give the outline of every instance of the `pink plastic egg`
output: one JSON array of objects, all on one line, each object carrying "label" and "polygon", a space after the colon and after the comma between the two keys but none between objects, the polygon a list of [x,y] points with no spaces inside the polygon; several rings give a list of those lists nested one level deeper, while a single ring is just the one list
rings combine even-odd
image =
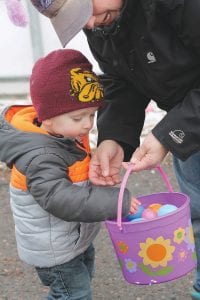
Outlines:
[{"label": "pink plastic egg", "polygon": [[142,213],[142,218],[150,220],[150,219],[154,219],[157,215],[157,213],[153,210],[149,208],[146,208]]}]

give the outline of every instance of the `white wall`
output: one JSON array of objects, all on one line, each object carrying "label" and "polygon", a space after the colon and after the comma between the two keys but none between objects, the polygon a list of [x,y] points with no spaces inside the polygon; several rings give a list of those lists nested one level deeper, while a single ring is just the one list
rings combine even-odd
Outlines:
[{"label": "white wall", "polygon": [[32,62],[32,54],[29,27],[23,28],[17,27],[12,24],[8,17],[7,12],[4,1],[0,1],[0,34],[1,38],[0,47],[0,78],[2,77],[23,76],[29,74],[31,68]]},{"label": "white wall", "polygon": [[[8,16],[4,1],[0,1],[0,34],[1,38],[0,51],[0,79],[5,77],[9,77],[28,76],[31,72],[33,64],[33,53],[32,49],[30,27],[30,23],[24,28],[15,26],[10,20]],[[58,39],[52,26],[50,20],[43,15],[39,14],[42,33],[43,44],[44,54],[46,54],[53,50],[58,48],[62,48],[61,44]],[[99,69],[90,51],[85,37],[83,33],[81,32],[68,44],[67,48],[71,48],[81,50],[84,55],[94,64],[94,70],[99,73]],[[22,2],[28,14],[27,1],[22,1]]]},{"label": "white wall", "polygon": [[[43,45],[45,53],[47,53],[57,48],[62,48],[61,44],[57,36],[49,19],[45,17],[42,15],[40,15],[42,34],[44,43]],[[67,48],[76,49],[80,51],[90,60],[93,65],[94,71],[98,73],[100,72],[100,70],[97,63],[92,55],[90,50],[85,36],[83,32],[82,31],[74,37],[69,43],[66,47]]]}]

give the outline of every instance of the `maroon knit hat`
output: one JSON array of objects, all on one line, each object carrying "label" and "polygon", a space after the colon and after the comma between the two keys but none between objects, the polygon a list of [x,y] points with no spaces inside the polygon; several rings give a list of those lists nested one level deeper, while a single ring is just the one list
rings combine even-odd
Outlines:
[{"label": "maroon knit hat", "polygon": [[41,121],[51,118],[64,113],[89,107],[99,107],[104,105],[103,95],[104,97],[103,89],[98,80],[98,78],[92,71],[92,66],[83,54],[76,50],[66,49],[58,50],[52,52],[43,58],[39,59],[34,65],[30,79],[30,92],[33,105],[37,113],[38,120]]}]

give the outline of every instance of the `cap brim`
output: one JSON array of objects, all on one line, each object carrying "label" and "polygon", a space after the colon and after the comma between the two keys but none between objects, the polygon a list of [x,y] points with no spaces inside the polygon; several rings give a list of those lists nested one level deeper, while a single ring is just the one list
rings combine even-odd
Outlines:
[{"label": "cap brim", "polygon": [[91,0],[67,0],[64,4],[60,9],[56,16],[51,18],[51,21],[60,41],[61,41],[63,47],[65,47],[68,42],[84,27],[92,15],[93,8]]}]

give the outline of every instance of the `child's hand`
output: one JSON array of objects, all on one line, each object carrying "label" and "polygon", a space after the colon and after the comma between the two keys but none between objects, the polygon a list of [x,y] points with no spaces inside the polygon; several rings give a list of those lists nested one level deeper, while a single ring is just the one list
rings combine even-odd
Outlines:
[{"label": "child's hand", "polygon": [[135,214],[136,213],[138,209],[138,205],[141,205],[141,202],[137,199],[133,197],[132,197],[131,201],[130,214]]}]

